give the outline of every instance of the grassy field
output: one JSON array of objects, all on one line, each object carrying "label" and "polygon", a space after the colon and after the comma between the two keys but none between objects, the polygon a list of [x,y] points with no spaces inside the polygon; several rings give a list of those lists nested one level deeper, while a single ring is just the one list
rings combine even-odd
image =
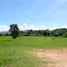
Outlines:
[{"label": "grassy field", "polygon": [[[0,37],[0,67],[39,67],[39,63],[40,65],[39,61],[40,61],[38,58],[27,53],[26,52],[31,50],[32,49],[42,48],[47,49],[54,49],[54,48],[58,49],[63,48],[67,48],[67,38],[59,37],[46,37],[38,36],[40,37],[36,36],[23,36],[18,38],[14,40],[10,37],[9,37],[4,36]],[[38,63],[35,62],[36,60],[37,62]],[[45,63],[47,63],[46,61]]]}]

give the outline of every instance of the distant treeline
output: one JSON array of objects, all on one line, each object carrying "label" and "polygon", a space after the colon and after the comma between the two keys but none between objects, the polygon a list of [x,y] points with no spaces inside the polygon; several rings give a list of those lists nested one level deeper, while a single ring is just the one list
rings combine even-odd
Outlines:
[{"label": "distant treeline", "polygon": [[[19,32],[19,36],[57,36],[55,37],[62,36],[67,37],[67,29],[65,28],[62,28],[53,30],[52,31],[47,29],[48,30],[31,30],[21,31]],[[0,34],[0,36],[4,35],[5,36],[10,36],[12,34],[9,34],[8,32],[4,34]]]}]

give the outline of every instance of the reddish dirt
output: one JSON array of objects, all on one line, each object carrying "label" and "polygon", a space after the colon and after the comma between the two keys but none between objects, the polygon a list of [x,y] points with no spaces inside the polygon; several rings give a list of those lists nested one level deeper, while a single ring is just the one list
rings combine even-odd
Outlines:
[{"label": "reddish dirt", "polygon": [[[41,59],[39,60],[43,60],[48,62],[47,66],[45,67],[67,67],[67,49],[34,49],[32,52],[32,54],[34,54],[39,58]],[[44,67],[43,65],[42,67]]]}]

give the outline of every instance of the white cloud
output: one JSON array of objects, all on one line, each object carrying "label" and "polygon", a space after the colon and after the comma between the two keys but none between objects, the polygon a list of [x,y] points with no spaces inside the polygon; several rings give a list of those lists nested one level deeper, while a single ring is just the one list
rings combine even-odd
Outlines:
[{"label": "white cloud", "polygon": [[23,25],[19,25],[19,29],[22,30],[26,30],[29,29],[27,30],[33,29],[36,27],[34,25],[30,25],[25,23]]},{"label": "white cloud", "polygon": [[36,26],[29,24],[24,23],[24,24],[19,26],[19,29],[22,30],[31,30],[29,29],[36,30],[40,30],[38,29],[43,30],[48,28],[45,26]]},{"label": "white cloud", "polygon": [[[36,26],[29,24],[23,23],[25,24],[21,25],[18,26],[20,30],[31,30],[29,29],[36,30],[47,30],[45,29],[53,30],[57,28],[67,28],[67,26],[55,27],[47,26],[49,27],[43,26]],[[0,25],[0,32],[3,31],[9,31],[9,27],[10,29],[9,25]]]},{"label": "white cloud", "polygon": [[8,31],[9,30],[9,26],[5,25],[0,25],[0,31]]},{"label": "white cloud", "polygon": [[53,30],[59,28],[67,28],[67,26],[58,27],[46,26],[42,25],[44,26],[36,26],[24,23],[23,25],[19,25],[19,29],[22,30],[31,30],[29,29],[36,30],[47,30],[45,29]]}]

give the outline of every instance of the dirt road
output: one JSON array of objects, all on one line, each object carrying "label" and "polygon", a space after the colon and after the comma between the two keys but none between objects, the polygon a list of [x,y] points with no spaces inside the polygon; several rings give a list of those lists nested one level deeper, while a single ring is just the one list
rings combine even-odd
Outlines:
[{"label": "dirt road", "polygon": [[[67,49],[34,49],[33,51],[35,55],[39,58],[41,59],[39,60],[43,60],[48,62],[47,67],[67,67]],[[44,67],[44,65],[42,66]]]}]

